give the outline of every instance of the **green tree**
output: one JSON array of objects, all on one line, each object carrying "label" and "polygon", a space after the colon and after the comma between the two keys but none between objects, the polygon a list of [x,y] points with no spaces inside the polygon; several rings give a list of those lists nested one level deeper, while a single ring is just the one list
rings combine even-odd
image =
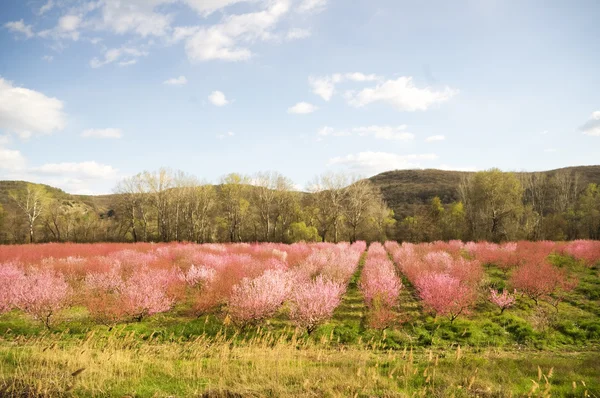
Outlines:
[{"label": "green tree", "polygon": [[231,173],[221,179],[221,184],[218,197],[221,208],[222,218],[227,231],[227,237],[230,242],[242,241],[242,236],[243,222],[250,206],[248,199],[248,185],[250,181],[248,177],[235,173]]},{"label": "green tree", "polygon": [[466,216],[463,203],[461,202],[454,202],[449,205],[447,210],[443,213],[443,228],[442,239],[446,240],[457,239],[463,240],[466,239]]},{"label": "green tree", "polygon": [[465,209],[472,234],[474,239],[484,239],[494,241],[509,240],[515,238],[520,218],[523,212],[523,188],[519,180],[514,173],[505,173],[496,168],[491,170],[475,173],[462,182],[459,191],[462,201],[465,205]]},{"label": "green tree", "polygon": [[321,239],[316,228],[312,226],[307,226],[305,222],[295,222],[290,224],[290,230],[289,234],[291,243],[296,242],[302,241],[307,242],[316,242],[321,240]]},{"label": "green tree", "polygon": [[600,239],[600,187],[596,184],[589,184],[579,200],[579,208],[582,220],[581,224],[583,235],[590,239]]}]

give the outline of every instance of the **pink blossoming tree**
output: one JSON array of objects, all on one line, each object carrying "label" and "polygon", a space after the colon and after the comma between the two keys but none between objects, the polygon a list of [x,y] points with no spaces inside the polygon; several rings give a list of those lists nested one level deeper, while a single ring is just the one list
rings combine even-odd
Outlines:
[{"label": "pink blossoming tree", "polygon": [[468,313],[470,308],[476,302],[476,294],[474,288],[468,285],[464,284],[458,279],[447,274],[431,273],[426,273],[416,280],[416,286],[420,297],[424,304],[425,308],[433,312],[437,315],[447,316],[452,323],[460,314]]},{"label": "pink blossoming tree", "polygon": [[501,309],[501,315],[505,309],[512,307],[516,301],[516,289],[513,294],[509,293],[506,289],[503,289],[502,293],[498,293],[497,289],[490,289],[490,293],[489,300]]},{"label": "pink blossoming tree", "polygon": [[291,285],[289,277],[284,271],[278,270],[267,270],[264,274],[254,279],[244,278],[239,284],[234,286],[232,294],[229,301],[229,314],[234,322],[243,326],[250,324],[254,324],[274,315],[289,295]]},{"label": "pink blossoming tree", "polygon": [[309,334],[315,329],[317,325],[331,317],[334,311],[341,302],[341,298],[345,291],[345,286],[340,283],[331,281],[326,279],[319,275],[315,280],[311,281],[298,283],[292,290],[290,297],[291,310],[290,311],[290,317],[294,323],[300,327],[306,328]]},{"label": "pink blossoming tree", "polygon": [[71,289],[62,274],[57,273],[50,269],[31,269],[21,278],[16,281],[15,288],[15,306],[30,315],[35,319],[42,322],[48,328],[50,328],[52,316],[62,309],[66,307],[71,293]]}]

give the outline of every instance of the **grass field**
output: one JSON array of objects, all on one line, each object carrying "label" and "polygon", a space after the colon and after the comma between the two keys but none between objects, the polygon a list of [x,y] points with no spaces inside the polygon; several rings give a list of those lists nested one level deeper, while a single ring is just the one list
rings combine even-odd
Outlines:
[{"label": "grass field", "polygon": [[[259,325],[237,326],[231,323],[225,308],[219,307],[198,316],[189,300],[182,300],[170,311],[147,317],[138,322],[121,322],[111,325],[101,325],[91,319],[85,306],[74,305],[62,311],[49,330],[17,309],[0,316],[0,396],[36,397],[73,396],[124,396],[155,397],[178,396],[245,397],[310,396],[321,397],[420,396],[493,397],[526,396],[600,396],[600,278],[596,267],[587,267],[570,257],[554,255],[549,260],[579,278],[579,285],[564,297],[557,310],[544,300],[537,304],[525,297],[519,297],[515,306],[502,312],[486,300],[479,300],[471,315],[460,317],[453,322],[443,316],[434,317],[423,309],[415,289],[406,279],[390,326],[382,330],[369,327],[371,313],[365,305],[359,283],[365,254],[332,318],[309,333],[295,326],[288,318],[289,307],[285,305],[272,317]],[[492,265],[485,265],[485,283],[497,285],[507,281],[507,273]]]}]

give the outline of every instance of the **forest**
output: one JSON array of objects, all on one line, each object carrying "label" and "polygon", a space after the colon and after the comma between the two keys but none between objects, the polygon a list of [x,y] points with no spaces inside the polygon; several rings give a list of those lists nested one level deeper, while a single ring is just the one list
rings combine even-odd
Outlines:
[{"label": "forest", "polygon": [[302,192],[290,179],[276,172],[263,172],[248,176],[234,173],[222,177],[218,184],[209,184],[183,172],[163,168],[153,172],[143,172],[119,182],[112,195],[93,197],[73,196],[51,187],[27,183],[13,183],[0,193],[0,239],[4,243],[49,242],[188,242],[205,243],[248,242],[332,242],[364,240],[368,242],[391,240],[414,242],[460,239],[466,241],[557,240],[600,239],[600,189],[596,182],[584,183],[578,172],[566,169],[551,173],[511,173],[495,169],[474,173],[463,173],[458,184],[450,189],[451,200],[435,192],[407,210],[398,203],[413,186],[398,184],[400,191],[383,190],[376,177],[363,179],[339,173],[327,173],[314,178]]}]

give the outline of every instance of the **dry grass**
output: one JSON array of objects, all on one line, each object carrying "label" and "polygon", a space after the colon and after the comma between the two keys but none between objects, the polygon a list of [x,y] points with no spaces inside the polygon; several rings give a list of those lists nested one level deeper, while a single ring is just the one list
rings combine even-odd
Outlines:
[{"label": "dry grass", "polygon": [[[318,342],[304,336],[278,337],[267,331],[260,331],[249,340],[240,340],[239,336],[227,337],[223,334],[211,337],[201,336],[189,341],[159,341],[152,336],[139,336],[121,329],[115,329],[108,333],[91,332],[83,339],[63,339],[64,335],[48,334],[36,337],[0,341],[0,396],[62,397],[67,396],[144,396],[152,397],[186,396],[317,397],[381,396],[392,397],[417,396],[548,396],[555,393],[561,397],[566,390],[576,396],[595,396],[600,365],[589,361],[586,374],[560,378],[556,375],[576,366],[589,355],[553,358],[529,356],[527,366],[519,365],[524,354],[490,351],[476,353],[459,348],[443,351],[405,349],[398,351],[386,350],[383,342],[373,341],[349,347],[340,346],[324,336]],[[548,361],[557,363],[554,368],[547,367]]]}]

